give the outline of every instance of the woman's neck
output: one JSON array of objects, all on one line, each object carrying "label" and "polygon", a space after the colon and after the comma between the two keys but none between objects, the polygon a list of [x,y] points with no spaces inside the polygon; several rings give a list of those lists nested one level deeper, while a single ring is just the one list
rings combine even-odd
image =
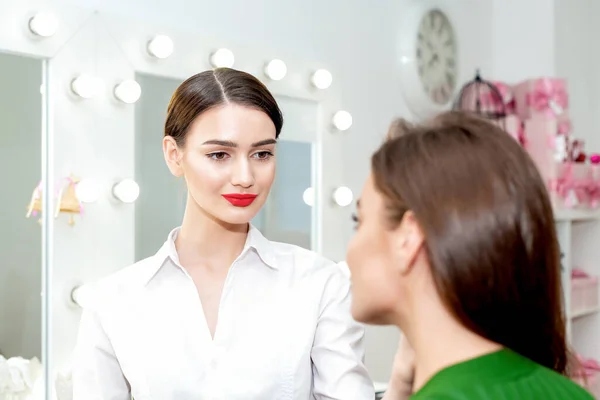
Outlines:
[{"label": "woman's neck", "polygon": [[437,296],[423,296],[417,304],[421,305],[414,309],[411,321],[407,324],[411,328],[406,330],[407,337],[415,352],[415,378],[413,386],[414,393],[420,389],[437,373],[445,368],[474,358],[500,350],[502,346],[468,330],[449,313]]},{"label": "woman's neck", "polygon": [[217,220],[202,210],[192,198],[188,199],[181,228],[175,241],[177,252],[181,263],[185,266],[203,264],[210,266],[224,265],[229,267],[242,251],[246,241],[249,227],[247,223],[234,225],[225,223]]}]

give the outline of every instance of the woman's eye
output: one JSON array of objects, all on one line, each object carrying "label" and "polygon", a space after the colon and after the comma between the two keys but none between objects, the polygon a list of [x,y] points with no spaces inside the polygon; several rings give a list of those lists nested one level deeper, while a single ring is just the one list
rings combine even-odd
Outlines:
[{"label": "woman's eye", "polygon": [[260,151],[262,152],[258,152],[253,155],[256,159],[263,160],[267,160],[273,156],[273,153],[269,151]]},{"label": "woman's eye", "polygon": [[224,152],[216,152],[206,155],[210,158],[217,161],[221,161],[225,160],[228,156],[228,154]]}]

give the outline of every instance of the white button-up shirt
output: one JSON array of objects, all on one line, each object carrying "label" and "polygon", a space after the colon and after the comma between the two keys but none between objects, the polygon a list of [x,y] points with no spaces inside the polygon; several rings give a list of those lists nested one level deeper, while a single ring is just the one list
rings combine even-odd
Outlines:
[{"label": "white button-up shirt", "polygon": [[374,390],[363,362],[363,327],[353,320],[350,313],[349,281],[342,268],[315,253],[293,245],[268,241],[256,228],[251,227],[243,251],[230,268],[224,285],[219,309],[218,331],[212,340],[195,285],[178,260],[174,242],[178,229],[174,230],[156,255],[141,261],[105,279],[94,287],[93,302],[83,311],[73,370],[74,400],[129,400],[132,394],[135,400],[198,400],[202,399],[247,400],[337,399],[342,400],[373,400]]}]

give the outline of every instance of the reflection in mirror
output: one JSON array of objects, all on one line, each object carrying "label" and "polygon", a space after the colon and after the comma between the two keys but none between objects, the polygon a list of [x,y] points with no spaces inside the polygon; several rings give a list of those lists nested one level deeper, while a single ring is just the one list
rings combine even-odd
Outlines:
[{"label": "reflection in mirror", "polygon": [[26,218],[27,208],[41,175],[42,77],[42,60],[0,53],[0,177],[3,187],[0,199],[0,248],[2,255],[0,266],[0,354],[4,357],[41,358],[42,328],[41,277],[41,234],[42,228],[38,222],[40,215],[34,211],[30,219]]},{"label": "reflection in mirror", "polygon": [[277,148],[277,174],[269,198],[263,208],[255,218],[253,224],[270,240],[294,244],[308,249],[312,248],[311,244],[312,214],[311,204],[315,194],[312,188],[312,143],[306,143],[283,140],[286,130],[284,126]]},{"label": "reflection in mirror", "polygon": [[[140,196],[136,203],[135,218],[136,261],[153,255],[166,239],[170,231],[181,224],[185,207],[187,193],[183,180],[172,176],[165,164],[161,143],[168,102],[181,81],[176,79],[137,74],[136,78],[145,92],[136,105],[136,129],[135,146],[136,180],[140,186]],[[286,97],[277,97],[284,115],[285,123],[276,149],[277,173],[269,198],[261,211],[252,222],[270,240],[286,242],[314,250],[314,239],[313,235],[314,211],[310,204],[315,196],[313,189],[313,151],[316,134],[317,103]]]}]

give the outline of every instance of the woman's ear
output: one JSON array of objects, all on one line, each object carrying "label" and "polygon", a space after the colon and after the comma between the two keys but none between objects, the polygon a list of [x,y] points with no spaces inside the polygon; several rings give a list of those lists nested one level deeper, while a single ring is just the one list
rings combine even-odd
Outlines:
[{"label": "woman's ear", "polygon": [[424,243],[424,236],[419,224],[414,215],[411,211],[406,211],[399,225],[392,233],[393,246],[398,268],[403,275],[407,274],[411,271],[417,257]]},{"label": "woman's ear", "polygon": [[163,138],[163,152],[166,163],[170,171],[174,176],[179,177],[183,176],[183,169],[181,165],[182,152],[172,137],[167,136]]}]

